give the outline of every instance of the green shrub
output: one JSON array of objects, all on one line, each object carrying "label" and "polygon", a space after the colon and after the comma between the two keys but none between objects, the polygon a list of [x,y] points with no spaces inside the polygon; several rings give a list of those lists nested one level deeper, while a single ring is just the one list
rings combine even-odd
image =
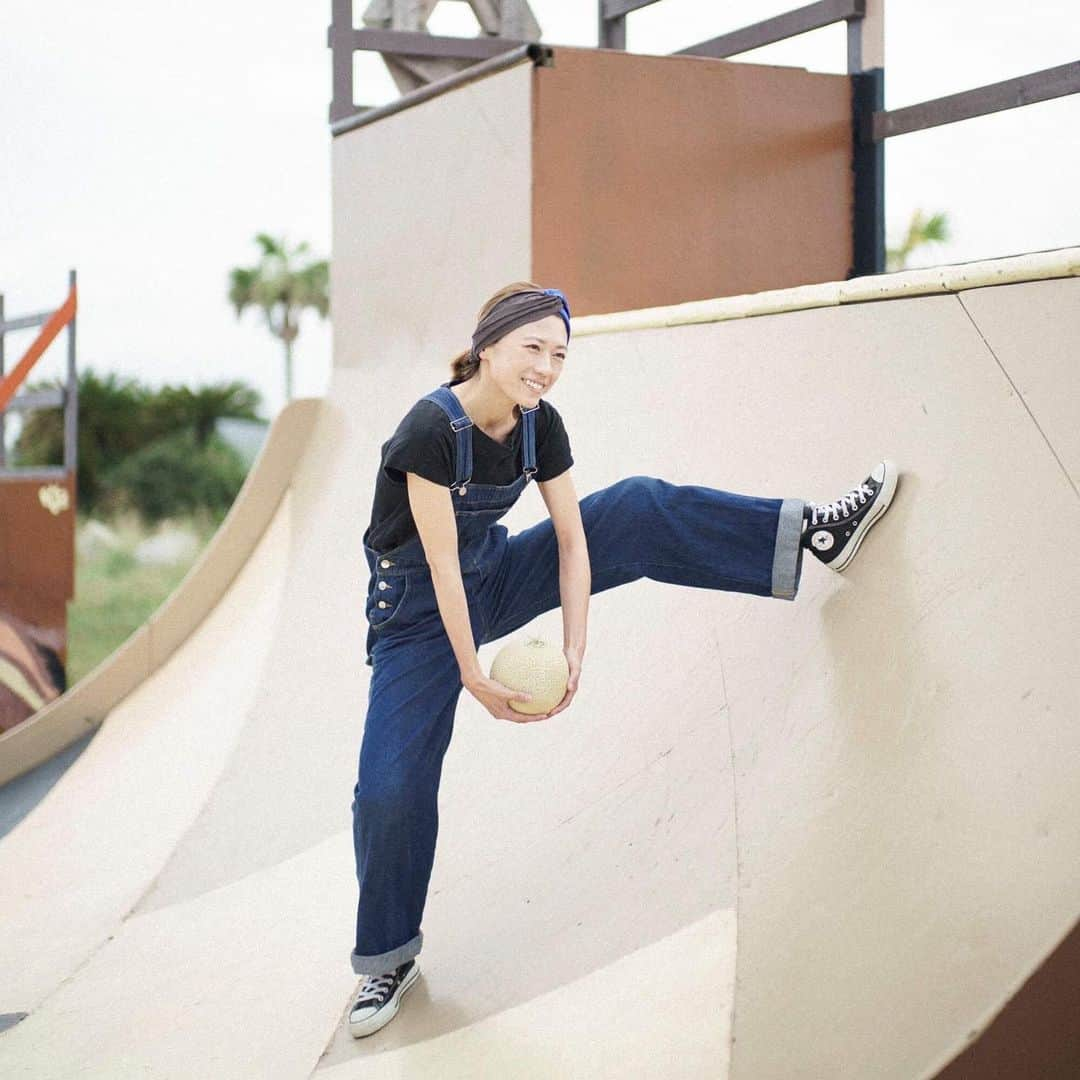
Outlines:
[{"label": "green shrub", "polygon": [[[185,431],[193,431],[199,448],[204,447],[214,432],[216,421],[223,418],[258,419],[259,392],[240,381],[224,382],[194,388],[166,385],[154,390],[136,380],[109,373],[101,377],[88,368],[79,372],[77,502],[81,513],[108,512],[108,508],[124,502],[109,490],[109,472],[158,440]],[[45,409],[29,412],[13,448],[11,464],[16,467],[63,464],[64,420],[61,409]],[[61,387],[59,378],[27,384],[26,391]]]},{"label": "green shrub", "polygon": [[155,525],[163,519],[193,514],[205,509],[216,521],[224,517],[245,480],[247,467],[239,453],[217,435],[211,435],[202,446],[193,431],[189,430],[165,436],[134,452],[109,470],[103,479],[103,487],[108,490],[108,512],[135,510],[148,525]]}]

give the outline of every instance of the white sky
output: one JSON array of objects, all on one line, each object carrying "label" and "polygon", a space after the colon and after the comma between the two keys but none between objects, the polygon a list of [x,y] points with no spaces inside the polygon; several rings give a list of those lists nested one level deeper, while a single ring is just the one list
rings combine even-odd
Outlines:
[{"label": "white sky", "polygon": [[[78,353],[81,366],[138,378],[151,385],[242,379],[261,389],[267,418],[284,403],[282,349],[250,311],[237,321],[227,301],[227,271],[257,261],[257,231],[308,242],[324,258],[330,251],[329,102],[330,95],[329,0],[196,0],[178,8],[132,0],[47,4],[37,0],[4,0],[0,41],[0,284],[9,317],[55,307],[64,299],[69,267],[79,273]],[[912,265],[1001,256],[1080,243],[1080,94],[889,140],[885,146],[887,240],[896,244],[913,209],[948,211],[954,239]],[[1080,7],[1075,0],[886,0],[886,107],[893,108],[1080,59]],[[662,0],[628,17],[628,50],[664,54],[796,7],[802,0]],[[845,71],[845,29],[842,23],[737,58],[838,73]],[[595,0],[531,0],[547,44],[596,45]],[[323,394],[330,370],[330,324],[307,314],[296,346],[294,393]],[[399,96],[377,54],[359,54],[355,100],[375,105]],[[460,0],[443,0],[429,24],[433,33],[474,35],[473,15]],[[35,378],[62,371],[63,338],[35,368]],[[25,330],[6,339],[9,370],[33,337]],[[357,25],[367,0],[356,0]]]}]

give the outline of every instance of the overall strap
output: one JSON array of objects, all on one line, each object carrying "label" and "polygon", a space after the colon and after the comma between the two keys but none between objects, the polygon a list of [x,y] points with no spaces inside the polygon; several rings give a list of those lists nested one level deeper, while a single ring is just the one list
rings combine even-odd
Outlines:
[{"label": "overall strap", "polygon": [[471,420],[464,411],[459,400],[449,389],[449,383],[444,383],[423,398],[432,401],[442,408],[449,418],[451,427],[456,434],[455,475],[450,488],[458,488],[463,495],[465,487],[472,477],[472,441],[469,429],[473,426]]},{"label": "overall strap", "polygon": [[[446,413],[456,437],[455,473],[451,488],[457,488],[462,495],[472,477],[472,439],[469,430],[474,424],[464,411],[456,395],[449,388],[450,382],[442,384],[423,398],[438,404]],[[527,482],[536,471],[535,423],[539,405],[529,409],[521,408],[523,424],[522,438],[523,456],[523,468]]]},{"label": "overall strap", "polygon": [[522,441],[523,455],[523,469],[527,484],[537,469],[536,446],[536,422],[539,405],[529,409],[521,408],[523,422]]}]

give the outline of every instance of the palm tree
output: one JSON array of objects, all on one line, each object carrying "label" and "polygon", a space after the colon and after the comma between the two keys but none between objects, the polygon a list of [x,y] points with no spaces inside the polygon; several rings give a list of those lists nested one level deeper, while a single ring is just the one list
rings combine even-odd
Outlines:
[{"label": "palm tree", "polygon": [[[166,384],[156,391],[131,378],[123,378],[111,372],[101,377],[89,366],[78,373],[78,454],[77,487],[79,508],[91,512],[106,493],[109,470],[159,439],[190,429],[197,447],[204,448],[222,417],[258,420],[259,391],[239,381],[190,388]],[[61,409],[40,409],[28,414],[15,444],[13,464],[19,467],[58,464],[63,457],[63,414]],[[56,389],[61,381],[55,378],[28,384],[27,390]]]},{"label": "palm tree", "polygon": [[198,387],[194,390],[186,386],[163,385],[147,405],[153,427],[164,433],[189,428],[194,433],[196,445],[204,449],[219,420],[224,418],[259,419],[257,411],[261,396],[257,390],[240,381]]},{"label": "palm tree", "polygon": [[910,219],[906,237],[899,247],[887,249],[887,270],[892,271],[905,269],[909,258],[916,249],[929,243],[944,242],[950,239],[947,216],[943,211],[926,218],[921,209],[916,209]]},{"label": "palm tree", "polygon": [[303,265],[295,265],[295,258],[310,249],[306,241],[289,250],[284,239],[276,240],[263,232],[254,237],[262,250],[261,258],[256,266],[234,268],[229,274],[229,298],[239,318],[246,307],[255,305],[263,310],[270,332],[284,343],[286,400],[292,400],[292,346],[299,332],[299,318],[304,308],[314,308],[322,318],[327,316],[329,309],[329,264],[326,260],[310,261]]}]

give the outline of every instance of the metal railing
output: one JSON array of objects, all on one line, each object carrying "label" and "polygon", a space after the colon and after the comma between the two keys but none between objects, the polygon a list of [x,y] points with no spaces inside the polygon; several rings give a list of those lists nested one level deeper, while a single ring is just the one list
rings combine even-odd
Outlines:
[{"label": "metal railing", "polygon": [[[863,35],[875,34],[879,37],[884,22],[880,15],[881,4],[871,0],[868,14],[866,0],[821,0],[816,3],[782,14],[681,50],[673,55],[705,56],[716,58],[725,58],[770,44],[842,21],[848,22],[848,73],[864,70],[863,55]],[[634,11],[650,6],[660,0],[598,0],[599,28],[598,42],[601,48],[625,49],[626,31],[626,16]]]},{"label": "metal railing", "polygon": [[[78,391],[76,364],[77,275],[73,268],[69,273],[69,292],[64,302],[57,309],[11,319],[5,319],[3,294],[0,294],[0,477],[17,477],[29,479],[54,479],[75,471],[77,467],[77,425]],[[5,422],[8,414],[15,411],[24,412],[61,407],[64,411],[64,445],[62,466],[37,466],[26,468],[7,468]],[[50,344],[65,328],[67,332],[67,356],[66,387],[17,394],[19,389]],[[6,337],[8,333],[36,327],[43,328],[10,373],[5,374]]]},{"label": "metal railing", "polygon": [[530,43],[520,45],[482,62],[469,66],[463,70],[414,90],[387,104],[347,113],[331,124],[331,133],[335,136],[379,120],[466,84],[529,59],[537,66],[549,66],[553,52],[550,47]]},{"label": "metal railing", "polygon": [[[840,22],[847,23],[847,73],[852,83],[852,158],[854,201],[852,224],[853,263],[849,277],[882,272],[885,267],[884,144],[887,138],[1080,92],[1080,60],[893,110],[884,109],[884,0],[821,0],[680,50],[673,55],[724,59]],[[553,49],[489,35],[473,38],[441,37],[419,32],[355,29],[352,24],[352,0],[332,0],[332,20],[327,42],[332,50],[333,92],[330,114],[332,134],[338,135],[530,56],[537,64],[551,64]],[[353,103],[353,53],[357,50],[373,50],[388,54],[479,60],[483,62],[406,94],[392,104],[364,110]],[[598,0],[598,40],[600,48],[626,50],[626,16],[661,0]]]},{"label": "metal railing", "polygon": [[[847,71],[852,80],[854,201],[853,237],[854,261],[852,276],[885,270],[884,206],[884,142],[888,138],[1080,92],[1080,60],[893,110],[884,109],[884,0],[822,0],[684,49],[673,55],[726,58],[843,21],[847,22]],[[599,41],[602,47],[625,50],[626,16],[660,0],[599,0]]]}]

